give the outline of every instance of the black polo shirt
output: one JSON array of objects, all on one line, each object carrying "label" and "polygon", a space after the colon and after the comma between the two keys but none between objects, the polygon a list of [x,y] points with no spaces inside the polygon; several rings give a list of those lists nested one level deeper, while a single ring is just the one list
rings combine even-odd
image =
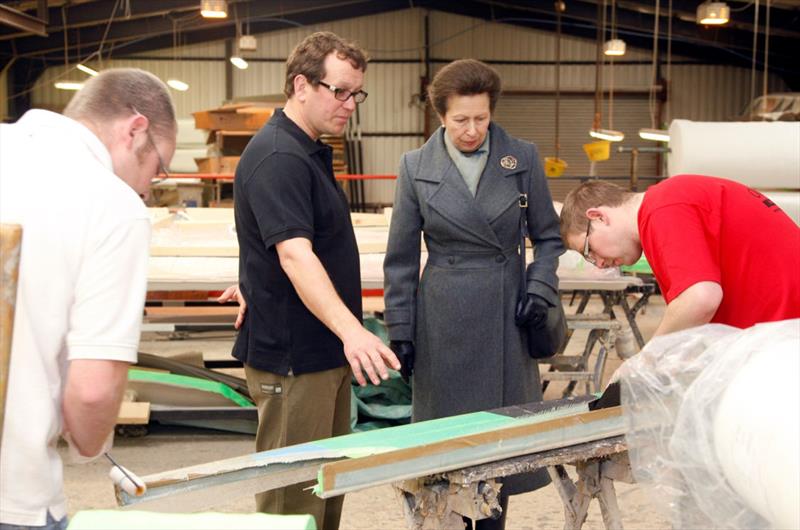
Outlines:
[{"label": "black polo shirt", "polygon": [[360,320],[362,315],[359,256],[346,197],[333,175],[331,148],[319,141],[314,141],[279,109],[247,146],[236,169],[234,185],[234,209],[239,249],[239,284],[247,303],[247,312],[233,349],[233,356],[253,368],[283,375],[308,373],[340,367],[346,364],[341,341],[305,307],[281,266],[275,246],[279,242],[298,237],[308,238],[344,304]]}]

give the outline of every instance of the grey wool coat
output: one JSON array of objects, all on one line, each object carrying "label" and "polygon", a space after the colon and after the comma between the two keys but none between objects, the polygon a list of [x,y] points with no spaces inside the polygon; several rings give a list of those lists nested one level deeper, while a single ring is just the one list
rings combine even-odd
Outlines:
[{"label": "grey wool coat", "polygon": [[[559,232],[559,224],[535,145],[510,137],[498,124],[490,124],[490,151],[474,198],[446,150],[441,127],[421,148],[402,155],[384,266],[385,318],[391,340],[413,341],[416,352],[413,380],[413,421],[420,421],[537,401],[542,399],[538,365],[526,352],[527,337],[513,321],[519,294],[519,195],[517,174],[521,174],[529,198],[528,217],[530,236],[534,244],[535,259],[527,269],[527,291],[559,304],[557,270],[558,258],[564,251]],[[512,486],[512,481],[505,481],[508,494],[528,491],[547,482],[540,473],[538,480],[527,480],[525,485]],[[429,258],[420,279],[420,239],[423,235]]]}]

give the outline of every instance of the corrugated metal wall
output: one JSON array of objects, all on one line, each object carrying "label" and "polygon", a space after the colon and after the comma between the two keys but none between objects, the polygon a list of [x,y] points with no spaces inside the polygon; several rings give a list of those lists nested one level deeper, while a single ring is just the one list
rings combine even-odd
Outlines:
[{"label": "corrugated metal wall", "polygon": [[[724,66],[698,65],[677,65],[672,67],[671,99],[668,109],[672,119],[686,119],[698,121],[735,121],[740,117],[751,99],[749,93],[751,74],[749,69]],[[773,74],[769,76],[769,92],[787,92],[787,87],[781,78]],[[756,96],[760,95],[762,79],[761,74],[757,73],[757,81]]]},{"label": "corrugated metal wall", "polygon": [[[246,71],[233,70],[233,94],[235,98],[277,94],[282,92],[285,74],[283,61],[298,41],[315,30],[329,30],[362,44],[376,61],[369,66],[365,89],[371,94],[360,110],[364,172],[374,174],[395,173],[401,153],[423,144],[424,114],[417,98],[424,69],[424,9],[410,9],[299,28],[292,27],[258,36],[258,51],[244,55],[255,58]],[[433,74],[446,60],[471,57],[492,61],[553,61],[555,53],[555,35],[551,32],[531,30],[431,10],[428,14]],[[698,120],[728,120],[738,115],[748,101],[750,70],[733,67],[677,64],[672,67],[671,117]],[[150,70],[163,79],[175,76],[190,84],[189,92],[173,92],[180,117],[189,117],[192,111],[218,106],[225,98],[224,41],[181,47],[177,52],[178,60],[111,60],[105,66],[134,66]],[[588,92],[563,108],[561,124],[580,124],[576,131],[562,136],[562,149],[577,160],[571,162],[570,171],[579,173],[587,169],[579,147],[590,138],[579,138],[578,129],[589,128],[593,106],[588,106],[595,83],[595,40],[562,36],[562,61],[584,61],[590,64],[563,64],[561,68],[561,89]],[[552,96],[512,97],[499,108],[498,117],[510,124],[512,119],[539,124],[529,132],[521,125],[510,126],[541,145],[543,154],[552,143]],[[495,64],[508,91],[553,90],[555,68],[550,64]],[[642,64],[615,64],[612,81],[617,90],[646,91],[651,81],[650,52],[630,49],[624,61],[642,61]],[[52,81],[64,72],[60,66],[48,69],[32,94],[34,106],[60,110],[73,94],[53,89]],[[629,127],[627,145],[635,139],[636,124],[647,117],[641,103],[647,99],[642,95],[617,100],[614,126]],[[393,184],[373,180],[367,184],[367,202],[392,202]],[[624,155],[600,167],[600,173],[627,171]],[[172,58],[177,53],[171,48],[147,53],[151,57]],[[606,67],[603,76],[606,88],[611,82],[611,71]],[[770,85],[777,90],[785,90],[781,82],[773,77]],[[654,162],[643,162],[642,173],[655,169]],[[65,77],[80,79],[86,77],[76,70]],[[576,135],[569,147],[565,141],[569,134]],[[218,61],[190,59],[220,57]],[[396,136],[411,133],[419,136]]]},{"label": "corrugated metal wall", "polygon": [[[291,28],[257,36],[258,50],[246,56],[264,59],[281,59],[280,63],[251,61],[248,69],[234,71],[234,97],[249,97],[282,93],[285,80],[285,70],[283,60],[300,40],[314,31],[327,30],[356,41],[368,51],[373,62],[368,66],[365,89],[370,95],[359,110],[361,131],[368,135],[384,133],[397,134],[416,133],[420,136],[367,136],[362,139],[363,173],[368,174],[396,174],[400,155],[422,144],[422,137],[424,112],[418,105],[414,105],[414,95],[419,93],[420,81],[424,68],[421,62],[423,55],[423,11],[417,8],[299,28]],[[394,185],[392,181],[369,181],[365,184],[366,201],[372,203],[389,203],[393,201]]]},{"label": "corrugated metal wall", "polygon": [[[200,61],[182,60],[177,62],[160,60],[139,60],[117,59],[105,62],[104,67],[134,67],[149,71],[165,81],[171,78],[177,78],[189,84],[190,88],[187,92],[171,91],[179,118],[191,118],[191,112],[219,105],[224,100],[225,90],[224,61]],[[55,89],[52,84],[57,80],[84,81],[88,76],[73,68],[67,71],[64,66],[48,68],[37,82],[32,94],[32,100],[34,107],[60,111],[65,107],[74,92]],[[100,67],[95,63],[89,62],[89,66],[95,68]]]},{"label": "corrugated metal wall", "polygon": [[[429,21],[431,32],[432,55],[448,59],[455,59],[471,57],[483,60],[524,61],[550,61],[554,59],[556,42],[555,33],[529,29],[493,22],[489,22],[469,17],[434,11],[430,15]],[[561,53],[563,61],[595,61],[596,55],[595,41],[567,36],[562,36]],[[625,56],[626,60],[650,60],[650,52],[631,49]]]},{"label": "corrugated metal wall", "polygon": [[[494,119],[512,135],[536,143],[542,157],[555,155],[555,99],[550,95],[530,96],[505,95],[498,104]],[[587,135],[592,122],[594,100],[590,97],[580,96],[561,97],[559,135],[561,148],[558,155],[569,164],[564,176],[585,176],[589,174],[590,164],[582,148],[583,144],[594,140]],[[639,138],[638,131],[648,120],[648,101],[643,97],[616,98],[613,128],[626,134],[625,146],[651,146],[652,144]],[[628,154],[619,154],[613,148],[609,160],[597,164],[597,176],[621,176],[629,174],[630,158]],[[641,155],[639,173],[651,176],[656,174],[656,157]],[[582,119],[571,119],[578,116]]]},{"label": "corrugated metal wall", "polygon": [[247,55],[255,57],[285,59],[300,40],[309,34],[321,30],[330,31],[356,42],[369,51],[370,57],[374,59],[404,59],[419,60],[423,55],[422,11],[418,9],[408,9],[383,14],[361,17],[302,27],[291,27],[284,30],[258,35],[258,50]]}]

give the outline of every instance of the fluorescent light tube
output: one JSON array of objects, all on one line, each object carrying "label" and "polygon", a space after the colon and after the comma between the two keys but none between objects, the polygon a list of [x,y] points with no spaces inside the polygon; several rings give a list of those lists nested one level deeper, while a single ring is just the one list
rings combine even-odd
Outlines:
[{"label": "fluorescent light tube", "polygon": [[189,85],[182,81],[175,79],[170,79],[167,81],[167,85],[176,90],[181,91],[186,91],[189,89]]},{"label": "fluorescent light tube", "polygon": [[100,73],[99,72],[83,64],[78,63],[76,67],[77,67],[77,69],[91,76],[96,76]]},{"label": "fluorescent light tube", "polygon": [[247,61],[243,58],[239,56],[234,56],[230,57],[230,62],[236,67],[243,70],[248,68],[249,65]]},{"label": "fluorescent light tube", "polygon": [[71,90],[75,91],[80,90],[83,86],[83,82],[62,81],[60,82],[54,82],[54,88],[62,90]]},{"label": "fluorescent light tube", "polygon": [[613,142],[618,142],[623,140],[625,136],[622,132],[614,130],[606,129],[593,129],[589,131],[589,135],[594,138],[605,140]]},{"label": "fluorescent light tube", "polygon": [[641,128],[639,131],[639,135],[642,139],[654,141],[669,142],[670,138],[668,131],[659,129],[647,128]]}]

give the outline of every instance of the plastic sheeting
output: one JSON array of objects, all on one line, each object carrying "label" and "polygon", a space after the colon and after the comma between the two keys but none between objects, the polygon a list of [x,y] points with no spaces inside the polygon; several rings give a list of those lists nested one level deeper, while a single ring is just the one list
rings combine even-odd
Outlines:
[{"label": "plastic sheeting", "polygon": [[[353,377],[351,400],[351,429],[355,432],[360,432],[410,423],[411,413],[412,390],[410,384],[403,380],[399,372],[389,369],[389,379],[384,381],[379,385],[368,384],[364,387],[359,386]],[[365,318],[363,324],[365,328],[377,336],[387,345],[389,344],[387,330],[384,322],[374,318]]]},{"label": "plastic sheeting", "polygon": [[629,430],[626,436],[633,473],[637,481],[649,486],[653,501],[670,517],[673,528],[800,528],[800,513],[797,502],[800,495],[798,416],[800,365],[800,319],[759,325],[745,330],[713,324],[655,338],[634,358],[627,361],[617,372],[622,388],[622,404]]},{"label": "plastic sheeting", "polygon": [[800,185],[800,158],[797,153],[800,142],[800,123],[794,122],[695,122],[687,120],[673,120],[669,128],[671,152],[668,159],[668,176],[686,173],[712,175],[737,181],[755,189],[797,189]]}]

